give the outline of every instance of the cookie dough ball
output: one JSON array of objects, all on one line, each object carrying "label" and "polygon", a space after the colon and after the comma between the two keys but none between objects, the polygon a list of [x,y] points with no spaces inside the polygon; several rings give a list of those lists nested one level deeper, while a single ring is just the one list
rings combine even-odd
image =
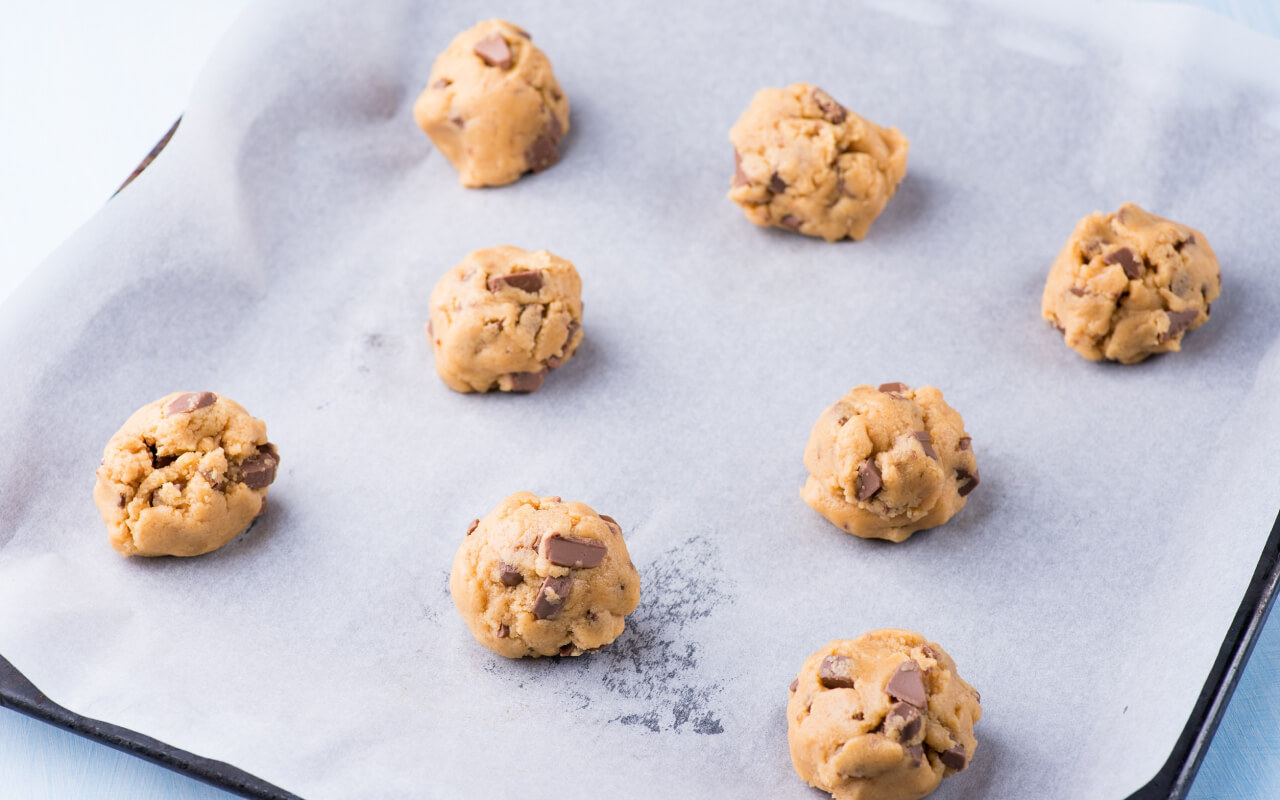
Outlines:
[{"label": "cookie dough ball", "polygon": [[841,800],[916,800],[934,791],[942,780],[968,767],[977,745],[972,728],[982,715],[978,692],[958,676],[955,663],[940,646],[911,631],[890,629],[867,632],[855,640],[834,640],[808,658],[791,686],[787,709],[789,747],[794,767],[803,780]]},{"label": "cookie dough ball", "polygon": [[1218,262],[1203,232],[1162,218],[1126,202],[1113,214],[1095,213],[1082,219],[1052,265],[1042,299],[1042,316],[1063,333],[1067,345],[1091,361],[1110,360],[1132,365],[1160,352],[1178,351],[1184,335],[1209,320],[1210,305],[1220,294],[1221,280]]},{"label": "cookie dough ball", "polygon": [[927,386],[915,390],[899,382],[872,386],[857,386],[825,410],[813,428],[804,457],[810,475],[800,493],[807,503],[834,524],[856,536],[902,542],[917,531],[944,524],[965,505],[967,496],[980,484],[976,459],[961,416],[945,402],[939,389]]},{"label": "cookie dough ball", "polygon": [[569,131],[569,103],[554,75],[548,58],[535,46],[526,30],[498,19],[483,22],[458,35],[434,63],[427,86],[414,105],[415,120],[457,170],[463,187],[499,186],[511,183],[527,172],[539,172],[558,163],[560,138]]},{"label": "cookie dough ball", "polygon": [[494,652],[510,658],[546,656],[577,656],[613,642],[625,629],[625,617],[636,609],[640,594],[640,577],[629,557],[620,526],[612,517],[599,514],[584,504],[519,492],[505,499],[487,517],[472,522],[454,560],[449,585],[455,605],[477,641]]},{"label": "cookie dough ball", "polygon": [[109,531],[111,545],[124,556],[196,556],[218,549],[236,536],[265,510],[268,488],[275,478],[280,460],[275,446],[267,440],[266,425],[232,400],[210,392],[173,393],[136,411],[108,442],[97,475],[94,498]]},{"label": "cookie dough ball", "polygon": [[762,89],[729,133],[737,162],[729,198],[741,206],[748,219],[760,226],[775,226],[831,241],[863,238],[895,192],[906,171],[908,140],[894,128],[884,129],[844,108],[822,89],[799,82],[785,89]]},{"label": "cookie dough ball", "polygon": [[484,392],[494,389],[509,392],[533,392],[540,387],[547,374],[569,360],[582,341],[581,279],[571,262],[545,251],[529,252],[509,245],[474,251],[439,280],[432,293],[427,334],[431,342],[438,376],[452,389],[459,392]]}]

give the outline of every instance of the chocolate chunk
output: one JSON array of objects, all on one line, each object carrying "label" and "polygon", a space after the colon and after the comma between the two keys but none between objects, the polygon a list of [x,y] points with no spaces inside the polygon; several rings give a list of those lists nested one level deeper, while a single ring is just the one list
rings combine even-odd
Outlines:
[{"label": "chocolate chunk", "polygon": [[188,392],[180,395],[169,402],[164,408],[164,416],[170,416],[186,413],[212,405],[217,399],[217,395],[212,392]]},{"label": "chocolate chunk", "polygon": [[787,214],[780,219],[780,224],[785,227],[793,231],[799,231],[801,225],[801,221],[793,215]]},{"label": "chocolate chunk", "polygon": [[450,122],[456,127],[460,129],[465,128],[465,122],[464,118],[458,115],[450,117]]},{"label": "chocolate chunk", "polygon": [[840,104],[836,101],[824,90],[815,88],[812,94],[814,101],[822,111],[825,118],[832,123],[837,124],[844,122],[847,117],[847,110]]},{"label": "chocolate chunk", "polygon": [[558,369],[563,363],[563,359],[558,356],[552,356],[547,358],[546,363],[545,361],[546,367],[550,370]]},{"label": "chocolate chunk", "polygon": [[847,423],[850,417],[842,415],[842,416],[838,418],[837,422],[837,426],[841,427]]},{"label": "chocolate chunk", "polygon": [[441,78],[436,81],[432,84],[431,88],[436,89],[441,89],[446,88],[452,83],[451,79],[445,78]]},{"label": "chocolate chunk", "polygon": [[553,620],[558,616],[568,598],[573,586],[573,578],[567,575],[560,577],[548,576],[543,582],[540,588],[533,607],[533,613],[538,620]]},{"label": "chocolate chunk", "polygon": [[575,647],[571,642],[562,646],[559,651],[559,656],[565,657],[573,655]]},{"label": "chocolate chunk", "polygon": [[798,678],[794,678],[790,685],[790,692],[793,693],[797,691],[798,685]]},{"label": "chocolate chunk", "polygon": [[904,751],[908,757],[912,759],[914,765],[919,765],[923,759],[923,747],[917,744],[904,747]]},{"label": "chocolate chunk", "polygon": [[117,504],[119,508],[125,508],[127,503],[126,499],[124,495],[118,495],[118,499]]},{"label": "chocolate chunk", "polygon": [[504,624],[500,624],[497,632],[496,637],[500,639],[509,637],[509,629],[508,625]]},{"label": "chocolate chunk", "polygon": [[[534,172],[540,172],[558,163],[560,156],[558,149],[559,136],[548,129],[539,135],[529,147],[524,155],[528,169]],[[557,119],[553,114],[551,118],[555,123],[556,128],[559,124]]]},{"label": "chocolate chunk", "polygon": [[525,292],[534,293],[538,292],[544,284],[542,273],[538,270],[528,270],[488,278],[487,287],[490,292],[497,292],[508,286]]},{"label": "chocolate chunk", "polygon": [[903,383],[899,382],[885,383],[876,388],[880,392],[897,396],[901,399],[900,395],[909,390],[910,387]]},{"label": "chocolate chunk", "polygon": [[258,453],[244,460],[240,465],[241,481],[251,489],[263,489],[275,481],[279,459],[275,446],[268,442],[260,447]]},{"label": "chocolate chunk", "polygon": [[917,431],[912,434],[913,438],[917,439],[921,444],[923,450],[928,457],[934,460],[939,460],[937,453],[932,446],[931,435],[926,431]]},{"label": "chocolate chunk", "polygon": [[499,578],[502,584],[508,587],[512,587],[520,585],[524,581],[524,577],[517,568],[501,561],[498,568],[499,574]]},{"label": "chocolate chunk", "polygon": [[177,456],[170,455],[168,456],[159,456],[153,452],[153,468],[160,469],[167,467],[177,460]]},{"label": "chocolate chunk", "polygon": [[1083,296],[1087,293],[1084,290],[1078,287],[1073,286],[1068,289],[1072,295],[1079,297]]},{"label": "chocolate chunk", "polygon": [[741,170],[741,156],[735,147],[734,152],[735,172],[733,178],[733,187],[748,185],[750,181],[747,175]]},{"label": "chocolate chunk", "polygon": [[1160,335],[1159,342],[1162,343],[1188,329],[1198,317],[1198,311],[1195,309],[1186,309],[1181,311],[1174,311],[1166,312],[1169,320],[1169,326],[1166,332]]},{"label": "chocolate chunk", "polygon": [[601,564],[607,553],[607,545],[592,539],[554,534],[543,539],[540,549],[541,555],[557,566],[580,568],[593,568]]},{"label": "chocolate chunk", "polygon": [[855,495],[859,502],[868,500],[876,494],[883,485],[880,472],[873,460],[869,459],[859,467],[858,476],[855,482]]},{"label": "chocolate chunk", "polygon": [[854,688],[855,682],[852,672],[852,665],[850,659],[843,656],[832,655],[824,657],[820,665],[818,679],[821,686],[828,689],[839,688]]},{"label": "chocolate chunk", "polygon": [[542,385],[548,370],[544,369],[538,372],[511,373],[507,376],[511,379],[511,392],[520,393],[530,393],[535,391]]},{"label": "chocolate chunk", "polygon": [[971,449],[971,437],[967,436],[960,437],[958,444],[958,449],[962,451],[966,451]]},{"label": "chocolate chunk", "polygon": [[1101,251],[1103,242],[1097,239],[1090,239],[1080,243],[1079,248],[1082,254],[1088,259],[1090,259]]},{"label": "chocolate chunk", "polygon": [[1180,252],[1187,246],[1192,246],[1198,244],[1194,233],[1188,236],[1185,240],[1177,242],[1174,246],[1175,251]]},{"label": "chocolate chunk", "polygon": [[927,702],[927,696],[921,671],[919,665],[913,660],[906,660],[900,664],[887,682],[885,688],[886,693],[892,697],[920,708],[924,708]]},{"label": "chocolate chunk", "polygon": [[217,477],[215,473],[207,470],[204,470],[199,473],[202,475],[213,490],[218,491],[222,489],[223,484]]},{"label": "chocolate chunk", "polygon": [[489,66],[495,66],[501,69],[509,69],[512,64],[512,54],[509,46],[505,39],[498,33],[493,33],[478,42],[473,49],[474,53],[478,56]]},{"label": "chocolate chunk", "polygon": [[1104,263],[1109,264],[1120,263],[1126,276],[1131,279],[1135,279],[1141,276],[1143,269],[1142,262],[1136,256],[1132,249],[1126,247],[1115,250],[1104,258]]},{"label": "chocolate chunk", "polygon": [[956,771],[960,771],[966,768],[967,759],[964,747],[957,745],[939,753],[939,761],[946,767]]},{"label": "chocolate chunk", "polygon": [[469,536],[475,531],[480,521],[478,518],[472,521],[469,525],[466,531],[466,535]]},{"label": "chocolate chunk", "polygon": [[769,186],[770,190],[776,194],[779,194],[785,192],[787,185],[775,171],[771,176]]},{"label": "chocolate chunk", "polygon": [[608,515],[600,514],[600,518],[610,525],[619,533],[621,533],[621,526],[615,519]]},{"label": "chocolate chunk", "polygon": [[904,742],[913,739],[919,732],[922,726],[922,718],[919,710],[914,706],[904,702],[898,702],[891,707],[885,718],[884,725],[886,729],[895,728],[897,741]]},{"label": "chocolate chunk", "polygon": [[929,658],[936,660],[938,659],[938,654],[930,645],[926,644],[921,647],[922,654]]},{"label": "chocolate chunk", "polygon": [[971,474],[962,469],[957,469],[956,474],[957,479],[960,483],[958,490],[959,497],[966,497],[980,484],[980,477],[977,469]]}]

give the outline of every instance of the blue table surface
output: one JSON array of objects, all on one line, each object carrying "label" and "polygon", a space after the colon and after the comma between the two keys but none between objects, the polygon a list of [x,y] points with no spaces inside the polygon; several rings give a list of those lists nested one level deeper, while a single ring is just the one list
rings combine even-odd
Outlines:
[{"label": "blue table surface", "polygon": [[[229,800],[233,795],[18,714],[0,708],[0,800],[39,800],[173,798],[183,800]],[[1263,800],[1280,797],[1280,679],[1280,614],[1264,628],[1189,795],[1189,800]],[[1263,33],[1280,37],[1280,0],[1182,0],[1188,4],[1206,8]]]}]

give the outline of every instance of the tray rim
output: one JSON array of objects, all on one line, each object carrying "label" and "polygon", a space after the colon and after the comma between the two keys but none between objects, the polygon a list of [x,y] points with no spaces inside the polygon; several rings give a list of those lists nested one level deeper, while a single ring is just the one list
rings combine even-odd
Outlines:
[{"label": "tray rim", "polygon": [[[1185,800],[1275,601],[1280,584],[1280,515],[1278,511],[1254,572],[1194,707],[1168,759],[1149,782],[1123,800]],[[76,714],[48,698],[15,666],[0,654],[0,706],[251,800],[299,800],[303,799],[232,765],[179,749],[139,732]],[[177,131],[182,120],[181,115],[111,197],[124,190],[162,153]]]}]

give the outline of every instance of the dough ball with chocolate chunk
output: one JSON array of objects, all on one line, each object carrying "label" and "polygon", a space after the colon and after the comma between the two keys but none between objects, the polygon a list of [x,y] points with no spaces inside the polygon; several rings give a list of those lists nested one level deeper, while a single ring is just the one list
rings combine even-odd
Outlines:
[{"label": "dough ball with chocolate chunk", "polygon": [[1211,303],[1220,295],[1221,280],[1218,262],[1203,232],[1157,216],[1127,202],[1113,214],[1095,213],[1082,219],[1052,265],[1042,299],[1042,316],[1062,332],[1067,345],[1091,361],[1110,360],[1132,365],[1160,352],[1178,351],[1185,334],[1208,321]]},{"label": "dough ball with chocolate chunk", "polygon": [[545,251],[529,252],[509,245],[474,251],[441,278],[432,292],[427,330],[440,378],[457,392],[485,392],[494,389],[509,392],[533,392],[540,387],[546,375],[570,359],[582,341],[581,281],[573,263]]},{"label": "dough ball with chocolate chunk", "polygon": [[975,455],[961,416],[946,403],[940,390],[927,386],[915,390],[901,383],[888,383],[875,388],[865,385],[856,387],[824,411],[812,429],[804,459],[810,475],[800,493],[807,503],[835,525],[856,536],[902,542],[918,531],[944,524],[965,505],[967,496],[980,484]]},{"label": "dough ball with chocolate chunk", "polygon": [[957,675],[955,662],[940,646],[909,630],[886,629],[868,632],[854,640],[834,640],[807,658],[791,688],[787,705],[788,739],[792,762],[801,779],[841,800],[916,800],[934,791],[943,779],[967,768],[977,746],[972,727],[982,716],[978,692]]},{"label": "dough ball with chocolate chunk", "polygon": [[519,491],[505,499],[487,516],[471,523],[457,552],[450,575],[450,590],[457,609],[477,641],[496,653],[511,658],[547,656],[577,656],[613,642],[625,629],[625,617],[636,609],[640,594],[640,577],[630,559],[619,523],[583,504]]},{"label": "dough ball with chocolate chunk", "polygon": [[730,131],[736,165],[729,198],[741,206],[748,219],[757,225],[778,227],[831,241],[863,238],[895,192],[906,172],[908,141],[897,129],[881,127],[849,111],[823,90],[801,82],[784,89],[762,89]]},{"label": "dough ball with chocolate chunk", "polygon": [[145,406],[133,414],[108,442],[97,475],[94,498],[108,529],[111,545],[124,556],[194,556],[213,551],[230,541],[266,509],[267,488],[274,481],[280,460],[275,446],[267,440],[266,425],[235,402],[211,392],[184,392],[171,394]]},{"label": "dough ball with chocolate chunk", "polygon": [[459,34],[435,61],[427,85],[414,106],[414,119],[456,169],[463,187],[499,186],[511,183],[527,172],[539,172],[559,162],[559,143],[569,129],[569,103],[555,77],[549,60],[533,43],[526,30],[494,18]]}]

